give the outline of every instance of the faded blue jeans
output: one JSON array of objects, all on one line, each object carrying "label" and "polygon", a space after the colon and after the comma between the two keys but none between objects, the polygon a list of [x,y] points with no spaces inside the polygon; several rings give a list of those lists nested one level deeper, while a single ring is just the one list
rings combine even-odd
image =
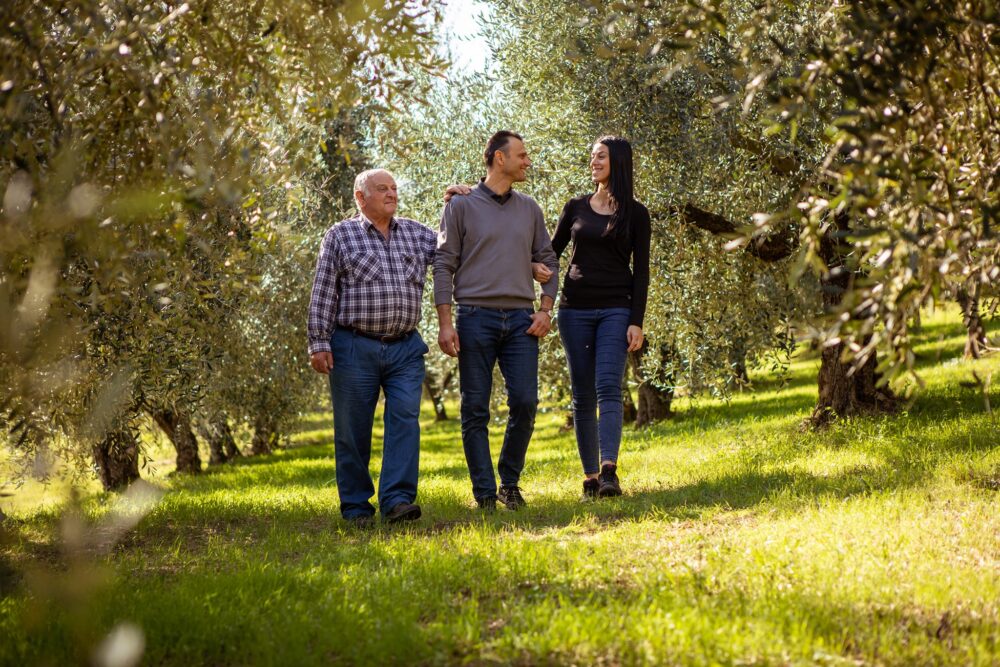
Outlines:
[{"label": "faded blue jeans", "polygon": [[489,412],[494,368],[498,363],[505,382],[509,415],[499,459],[498,470],[501,484],[506,486],[518,484],[533,430],[538,401],[538,338],[525,332],[532,324],[530,309],[499,309],[458,305],[456,327],[460,343],[459,362],[463,445],[472,483],[474,496],[477,500],[496,497],[497,489],[488,436]]},{"label": "faded blue jeans", "polygon": [[575,433],[584,473],[594,474],[599,472],[602,460],[617,462],[622,437],[623,403],[622,383],[627,355],[627,333],[631,309],[619,307],[598,309],[582,309],[560,308],[558,316],[558,328],[567,358],[570,374]]},{"label": "faded blue jeans", "polygon": [[347,519],[373,515],[375,510],[370,501],[375,491],[369,470],[375,409],[381,389],[385,393],[382,466],[379,478],[378,503],[383,515],[401,502],[411,503],[416,499],[420,440],[419,414],[425,369],[424,356],[429,350],[418,333],[413,332],[402,340],[386,343],[358,335],[338,328],[330,339],[334,364],[329,376],[334,416],[336,475],[342,517]]}]

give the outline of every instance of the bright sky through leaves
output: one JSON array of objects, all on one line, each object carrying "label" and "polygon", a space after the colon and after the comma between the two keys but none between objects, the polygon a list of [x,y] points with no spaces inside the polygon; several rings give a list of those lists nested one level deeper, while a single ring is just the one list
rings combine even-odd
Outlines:
[{"label": "bright sky through leaves", "polygon": [[444,38],[444,52],[450,51],[454,65],[457,69],[469,72],[486,70],[490,53],[480,30],[479,20],[486,10],[482,3],[475,0],[448,0],[442,31]]}]

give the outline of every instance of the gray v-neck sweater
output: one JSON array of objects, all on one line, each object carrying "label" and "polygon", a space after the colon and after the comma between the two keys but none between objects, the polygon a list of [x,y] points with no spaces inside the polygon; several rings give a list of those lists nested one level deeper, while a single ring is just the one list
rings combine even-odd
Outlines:
[{"label": "gray v-neck sweater", "polygon": [[531,197],[514,191],[509,199],[502,205],[492,198],[481,183],[468,196],[454,196],[443,210],[434,265],[434,285],[435,305],[451,304],[453,299],[457,304],[499,308],[532,308],[536,297],[530,262],[541,262],[553,271],[553,276],[542,288],[542,293],[555,299],[558,286],[558,261],[552,247],[540,207]]}]

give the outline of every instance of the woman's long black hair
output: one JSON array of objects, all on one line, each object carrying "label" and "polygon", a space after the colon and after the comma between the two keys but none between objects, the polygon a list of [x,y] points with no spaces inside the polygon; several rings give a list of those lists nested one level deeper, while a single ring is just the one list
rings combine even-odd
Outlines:
[{"label": "woman's long black hair", "polygon": [[628,238],[630,234],[631,221],[634,204],[633,169],[633,154],[631,145],[627,140],[621,137],[610,135],[604,135],[596,141],[608,148],[610,173],[607,187],[617,206],[609,221],[603,236],[608,236],[616,238]]}]

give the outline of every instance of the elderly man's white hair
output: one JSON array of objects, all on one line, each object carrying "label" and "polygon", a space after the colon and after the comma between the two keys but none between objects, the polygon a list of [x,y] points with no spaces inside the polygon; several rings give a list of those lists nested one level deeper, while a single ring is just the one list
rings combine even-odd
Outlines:
[{"label": "elderly man's white hair", "polygon": [[366,196],[370,195],[370,182],[373,177],[378,174],[383,173],[387,174],[395,180],[391,172],[384,169],[377,168],[363,171],[357,175],[354,184],[354,192],[360,191]]}]

